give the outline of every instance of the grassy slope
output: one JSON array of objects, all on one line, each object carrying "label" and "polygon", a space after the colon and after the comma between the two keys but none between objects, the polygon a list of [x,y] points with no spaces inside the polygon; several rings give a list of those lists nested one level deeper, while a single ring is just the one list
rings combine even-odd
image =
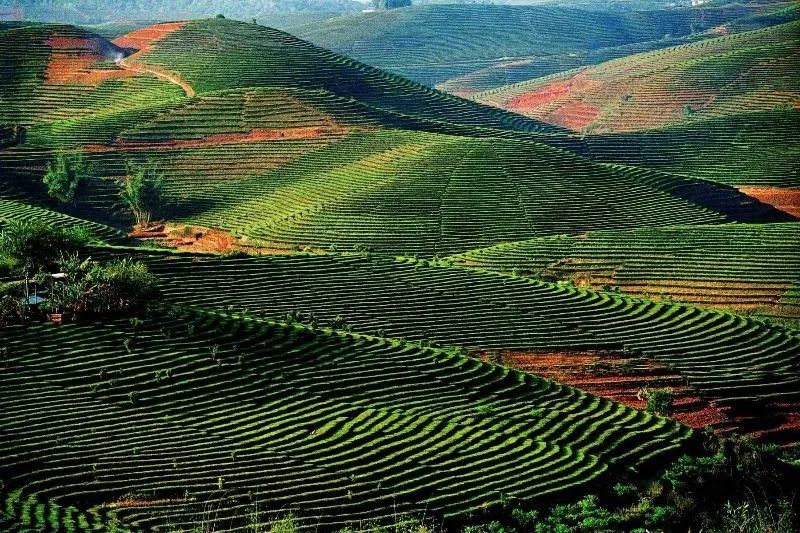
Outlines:
[{"label": "grassy slope", "polygon": [[476,99],[521,112],[538,119],[563,124],[565,115],[580,105],[593,107],[598,115],[583,128],[594,133],[643,130],[671,124],[689,124],[719,117],[727,117],[744,112],[766,112],[778,107],[797,107],[800,103],[800,21],[759,30],[720,37],[697,43],[623,58],[583,70],[477,95]]},{"label": "grassy slope", "polygon": [[[277,30],[250,24],[214,19],[189,22],[185,28],[169,35],[139,59],[143,62],[163,67],[181,74],[200,94],[216,90],[246,87],[275,87],[324,90],[338,97],[352,99],[388,114],[459,125],[515,131],[556,132],[560,130],[545,125],[447,95],[354,61]],[[195,53],[184,53],[191,47]],[[216,59],[225,56],[225,62]]]},{"label": "grassy slope", "polygon": [[777,109],[772,111],[739,114],[637,133],[625,133],[593,136],[586,138],[591,152],[596,159],[641,166],[681,175],[694,176],[735,186],[752,185],[780,187],[800,187],[800,170],[797,165],[800,149],[794,134],[800,127],[800,111]]},{"label": "grassy slope", "polygon": [[236,259],[182,257],[172,259],[159,254],[146,260],[165,282],[165,291],[171,300],[208,307],[247,309],[278,319],[293,311],[314,314],[322,325],[340,315],[358,332],[438,342],[471,350],[558,351],[604,350],[635,353],[656,359],[680,371],[698,389],[725,404],[739,399],[795,402],[800,395],[800,376],[796,367],[800,351],[800,340],[785,329],[750,318],[683,305],[634,299],[611,293],[600,293],[468,268],[420,262],[323,255]]},{"label": "grassy slope", "polygon": [[[44,202],[40,179],[51,149],[100,143],[110,145],[88,150],[96,178],[85,200],[88,216],[107,219],[118,203],[114,180],[125,173],[125,160],[157,160],[167,178],[167,189],[177,204],[172,216],[186,222],[221,228],[269,245],[355,246],[360,243],[388,253],[446,254],[539,235],[679,222],[688,224],[770,219],[775,215],[761,206],[747,206],[748,198],[703,183],[595,164],[574,154],[537,143],[541,141],[580,148],[580,144],[558,132],[528,134],[523,131],[540,129],[537,123],[436,92],[312,46],[283,33],[250,24],[217,20],[192,22],[158,43],[138,60],[174,70],[198,90],[198,97],[157,101],[130,114],[105,111],[107,100],[92,101],[99,111],[60,120],[43,119],[29,129],[27,146],[5,151],[0,158],[9,175],[5,183]],[[252,132],[269,133],[266,139],[247,139]]]},{"label": "grassy slope", "polygon": [[637,52],[685,42],[684,37],[766,11],[773,11],[776,7],[729,5],[696,8],[606,12],[554,6],[443,5],[421,6],[391,11],[349,15],[292,29],[292,33],[326,48],[333,49],[372,65],[389,70],[431,86],[438,85],[451,92],[475,92]]},{"label": "grassy slope", "polygon": [[800,318],[800,308],[791,297],[794,288],[800,285],[800,223],[762,225],[732,225],[643,229],[625,232],[597,232],[579,236],[557,236],[521,242],[501,244],[492,248],[472,251],[453,258],[458,263],[499,271],[572,280],[576,283],[596,288],[617,287],[626,293],[667,297],[707,306],[716,306]]},{"label": "grassy slope", "polygon": [[228,529],[267,524],[292,512],[307,529],[336,530],[368,520],[389,520],[404,512],[461,518],[511,497],[525,501],[579,491],[599,477],[675,452],[689,437],[689,428],[537,378],[447,352],[369,337],[303,329],[217,313],[190,310],[158,314],[134,327],[127,320],[60,327],[48,324],[2,330],[5,344],[14,348],[8,360],[12,371],[0,373],[0,471],[6,472],[1,493],[3,508],[28,529],[94,528],[121,530]]}]

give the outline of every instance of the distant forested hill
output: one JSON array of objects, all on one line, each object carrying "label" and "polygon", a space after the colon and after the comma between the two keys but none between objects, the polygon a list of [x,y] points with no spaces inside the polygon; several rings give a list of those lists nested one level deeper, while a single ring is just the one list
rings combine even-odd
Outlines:
[{"label": "distant forested hill", "polygon": [[231,18],[244,19],[273,16],[277,13],[337,13],[364,10],[364,4],[351,0],[171,0],[167,2],[160,0],[122,0],[111,2],[103,0],[0,0],[0,17],[5,18],[18,17],[12,10],[19,10],[25,20],[34,20],[76,23],[99,23],[124,19],[155,20],[169,20],[199,18],[223,14]]},{"label": "distant forested hill", "polygon": [[[455,94],[464,95],[637,53],[695,41],[716,35],[712,32],[723,25],[735,32],[793,20],[797,14],[788,3],[741,3],[720,1],[697,7],[655,9],[659,2],[646,2],[654,8],[640,11],[641,2],[622,2],[617,5],[628,9],[608,10],[577,0],[568,0],[554,5],[422,5],[416,1],[414,7],[384,11],[350,14],[293,28],[291,33],[316,44],[411,79]],[[613,3],[599,2],[606,7]]]}]

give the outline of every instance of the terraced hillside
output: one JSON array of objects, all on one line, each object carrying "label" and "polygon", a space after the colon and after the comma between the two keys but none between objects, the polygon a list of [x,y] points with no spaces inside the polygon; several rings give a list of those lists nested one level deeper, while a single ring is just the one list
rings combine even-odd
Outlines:
[{"label": "terraced hillside", "polygon": [[[355,248],[364,245],[380,252],[441,255],[549,234],[676,223],[697,224],[783,220],[789,217],[729,188],[695,180],[594,163],[581,155],[586,150],[581,141],[540,123],[439,93],[313,46],[280,32],[251,24],[214,20],[160,25],[135,31],[109,45],[112,50],[139,51],[117,64],[130,79],[158,87],[151,101],[128,99],[118,107],[92,95],[93,106],[85,115],[66,107],[61,117],[27,111],[25,143],[0,153],[3,190],[51,206],[40,181],[55,148],[83,151],[94,176],[76,212],[102,222],[125,226],[119,215],[118,183],[128,163],[154,161],[165,176],[172,220],[225,230],[255,246],[286,249],[298,246]],[[41,26],[27,29],[33,37],[68,31],[62,27]],[[23,101],[22,81],[11,76],[19,99]],[[43,65],[53,57],[46,47],[41,52]],[[166,83],[169,96],[159,93]]]},{"label": "terraced hillside", "polygon": [[761,186],[787,190],[788,195],[795,194],[800,185],[800,169],[796,164],[800,149],[794,135],[800,125],[800,112],[796,109],[776,109],[763,112],[744,112],[733,116],[714,118],[642,132],[599,135],[587,137],[587,143],[595,159],[649,168],[674,174],[693,176],[735,186]]},{"label": "terraced hillside", "polygon": [[[419,11],[432,15],[417,35],[451,37],[423,50],[399,47],[394,60],[421,59],[419,72],[433,72],[444,63],[464,69],[474,87],[493,77],[493,69],[527,46],[539,46],[543,61],[519,62],[519,69],[543,69],[662,46],[688,35],[703,41],[650,55],[687,58],[678,70],[687,87],[726,85],[726,95],[666,128],[589,135],[441,92],[268,27],[220,18],[140,26],[112,41],[72,26],[19,23],[0,26],[0,267],[0,531],[76,531],[367,531],[414,516],[434,519],[447,532],[533,508],[544,514],[555,504],[594,494],[646,490],[637,510],[626,500],[624,513],[640,513],[648,526],[665,523],[684,506],[651,477],[678,454],[707,451],[690,427],[745,434],[790,448],[800,443],[800,284],[800,227],[784,188],[797,186],[794,73],[782,69],[796,59],[796,23],[712,40],[706,30],[731,33],[795,17],[798,9],[761,1],[746,5],[722,2],[698,9],[588,12],[565,8],[431,6],[342,20],[395,20],[379,41],[392,48]],[[11,220],[38,220],[54,227],[83,227],[95,236],[73,260],[56,262],[44,228],[27,237]],[[503,37],[486,30],[488,12],[518,15]],[[665,83],[641,54],[630,59],[643,76]],[[479,11],[460,37],[441,28]],[[554,44],[571,13],[581,30]],[[653,386],[670,401],[663,412],[649,403]],[[335,24],[352,38],[367,27]],[[52,193],[59,180],[76,198]],[[48,173],[54,161],[80,161]],[[773,84],[761,92],[751,88],[762,78]]]},{"label": "terraced hillside", "polygon": [[491,248],[472,251],[453,258],[459,264],[541,278],[569,280],[578,285],[595,289],[620,290],[626,293],[689,302],[703,306],[720,307],[768,315],[800,318],[799,294],[800,282],[800,226],[796,223],[757,225],[729,225],[643,229],[623,232],[613,231],[596,232],[578,236],[557,236],[503,244]]},{"label": "terraced hillside", "polygon": [[688,124],[745,113],[769,112],[777,108],[796,109],[800,104],[800,22],[792,22],[755,31],[723,36],[691,44],[626,57],[595,66],[476,95],[475,99],[565,127],[595,133],[639,131],[675,124]]},{"label": "terraced hillside", "polygon": [[[625,10],[605,10],[590,3],[577,6],[427,5],[383,12],[354,14],[293,28],[293,33],[323,47],[335,50],[364,62],[455,94],[465,95],[616,58],[708,37],[707,31],[738,30],[794,18],[799,14],[791,4],[745,5],[729,2],[693,8],[663,9],[660,4],[641,11]],[[758,16],[776,12],[773,18],[761,20]]]},{"label": "terraced hillside", "polygon": [[[176,72],[200,94],[220,90],[247,87],[277,87],[293,89],[323,90],[339,98],[351,99],[396,119],[413,118],[421,125],[447,124],[518,131],[553,132],[557,129],[488,107],[482,106],[430,89],[324,49],[280,31],[256,25],[216,19],[191,21],[160,39],[155,46],[137,58],[139,62]],[[217,57],[226,57],[226,62],[217,61]],[[193,54],[184,53],[192,48]]]},{"label": "terraced hillside", "polygon": [[[28,25],[17,27],[0,25],[0,123],[30,126],[43,123],[55,123],[107,141],[115,132],[148,117],[152,109],[178,99],[183,93],[172,84],[149,75],[139,75],[121,68],[115,61],[126,53],[105,39],[78,28],[60,25]],[[36,137],[33,132],[28,139],[34,142]]]},{"label": "terraced hillside", "polygon": [[82,228],[100,242],[113,243],[121,243],[125,241],[125,235],[117,229],[98,223],[89,221],[44,208],[35,206],[25,202],[6,199],[0,199],[0,227],[8,221],[36,221],[64,228]]},{"label": "terraced hillside", "polygon": [[305,329],[211,312],[166,310],[135,326],[128,321],[66,326],[40,325],[2,330],[4,345],[9,348],[8,368],[0,373],[0,470],[4,513],[23,530],[232,530],[263,527],[292,513],[304,528],[334,530],[409,513],[430,513],[456,520],[510,498],[523,502],[570,493],[614,471],[660,458],[679,449],[689,436],[687,427],[538,378],[443,351],[416,348],[384,339]]},{"label": "terraced hillside", "polygon": [[[800,390],[800,339],[792,332],[758,320],[666,302],[632,299],[613,293],[602,293],[472,269],[404,260],[397,261],[323,255],[233,259],[194,256],[168,257],[161,255],[147,259],[152,268],[165,282],[165,290],[171,300],[207,307],[245,309],[278,319],[290,313],[299,319],[324,324],[338,319],[359,332],[463,347],[470,352],[538,352],[570,354],[590,350],[642,355],[678,370],[696,389],[721,404],[748,412],[756,404],[796,404]],[[782,437],[797,440],[792,431]]]},{"label": "terraced hillside", "polygon": [[[219,144],[191,140],[139,145],[135,142],[88,150],[87,161],[94,167],[96,185],[83,202],[97,213],[110,212],[118,202],[115,181],[125,173],[125,161],[156,161],[165,174],[168,194],[177,202],[171,216],[172,220],[230,231],[249,245],[288,249],[294,246],[351,249],[361,244],[382,253],[444,255],[503,242],[557,233],[571,233],[612,228],[628,229],[674,223],[701,224],[741,221],[790,220],[789,216],[730,189],[700,181],[597,164],[564,151],[529,142],[497,139],[479,139],[396,130],[344,134],[334,126],[311,127],[315,134],[281,137],[236,142],[237,133],[220,134]],[[26,148],[0,156],[0,160],[14,178],[10,183],[45,202],[43,187],[38,182],[50,153]],[[140,126],[131,136],[158,136],[158,130]],[[168,115],[180,121],[180,113]],[[193,128],[183,135],[195,135]]]}]

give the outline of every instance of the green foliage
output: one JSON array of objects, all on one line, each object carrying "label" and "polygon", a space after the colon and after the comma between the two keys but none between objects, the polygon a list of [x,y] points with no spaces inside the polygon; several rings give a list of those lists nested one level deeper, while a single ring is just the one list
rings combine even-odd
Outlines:
[{"label": "green foliage", "polygon": [[394,9],[404,7],[408,7],[412,5],[412,0],[373,0],[373,4],[376,9],[385,10],[390,9]]},{"label": "green foliage", "polygon": [[23,300],[19,297],[8,294],[0,295],[0,327],[22,322],[25,318],[27,314],[26,306],[24,304]]},{"label": "green foliage", "polygon": [[669,416],[672,414],[674,399],[674,390],[668,387],[664,388],[655,388],[645,387],[640,392],[641,396],[646,400],[646,410],[660,416]]},{"label": "green foliage", "polygon": [[61,254],[71,253],[82,249],[91,241],[92,237],[87,230],[80,228],[65,228],[50,226],[38,221],[9,221],[0,232],[0,255],[10,259],[21,273],[30,276],[41,270],[49,270],[55,266]]},{"label": "green foliage", "polygon": [[556,505],[547,517],[536,525],[534,531],[540,533],[590,532],[595,533],[615,530],[622,521],[621,517],[600,506],[598,496],[590,495],[573,504]]},{"label": "green foliage", "polygon": [[49,163],[43,181],[48,189],[48,194],[53,198],[64,204],[72,205],[78,195],[89,179],[90,168],[82,153],[78,152],[67,153],[61,152],[56,155],[55,160]]},{"label": "green foliage", "polygon": [[90,260],[82,260],[76,255],[64,258],[59,261],[60,268],[66,275],[66,281],[53,284],[47,306],[54,311],[59,312],[67,311],[80,315],[110,315],[141,310],[158,295],[158,282],[154,275],[150,273],[146,265],[127,259],[109,262],[104,264]]},{"label": "green foliage", "polygon": [[513,520],[523,528],[527,529],[533,526],[538,518],[539,512],[535,510],[525,510],[518,508],[512,510],[511,516]]},{"label": "green foliage", "polygon": [[746,501],[738,503],[726,502],[718,525],[708,529],[713,533],[788,533],[796,530],[794,527],[792,505],[790,501],[783,499],[771,504],[757,501],[754,497]]},{"label": "green foliage", "polygon": [[123,201],[135,216],[137,225],[148,225],[152,219],[162,213],[165,207],[166,199],[164,189],[164,179],[154,163],[138,164],[128,162],[127,167],[127,174],[123,180],[120,196]]},{"label": "green foliage", "polygon": [[293,514],[289,514],[273,523],[269,529],[269,533],[296,533],[297,529],[296,519]]}]

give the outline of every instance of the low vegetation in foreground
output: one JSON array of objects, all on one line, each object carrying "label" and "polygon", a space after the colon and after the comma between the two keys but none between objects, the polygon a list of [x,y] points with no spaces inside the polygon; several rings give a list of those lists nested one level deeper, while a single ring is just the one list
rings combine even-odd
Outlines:
[{"label": "low vegetation in foreground", "polygon": [[[150,24],[129,21],[87,28],[62,23],[0,22],[0,533],[60,531],[435,533],[709,532],[780,533],[798,530],[800,462],[800,268],[797,154],[797,5],[772,0],[665,6],[650,1],[590,3],[578,0],[567,5],[501,6],[374,2],[378,10],[332,18],[297,0],[295,35],[264,26],[268,4],[179,2],[173,9],[248,8],[246,20],[219,9],[206,19]],[[102,22],[108,12],[76,13],[98,2],[50,2],[85,22]],[[362,3],[332,0],[335,9],[361,11]],[[160,3],[148,1],[121,8],[121,14]]]}]

